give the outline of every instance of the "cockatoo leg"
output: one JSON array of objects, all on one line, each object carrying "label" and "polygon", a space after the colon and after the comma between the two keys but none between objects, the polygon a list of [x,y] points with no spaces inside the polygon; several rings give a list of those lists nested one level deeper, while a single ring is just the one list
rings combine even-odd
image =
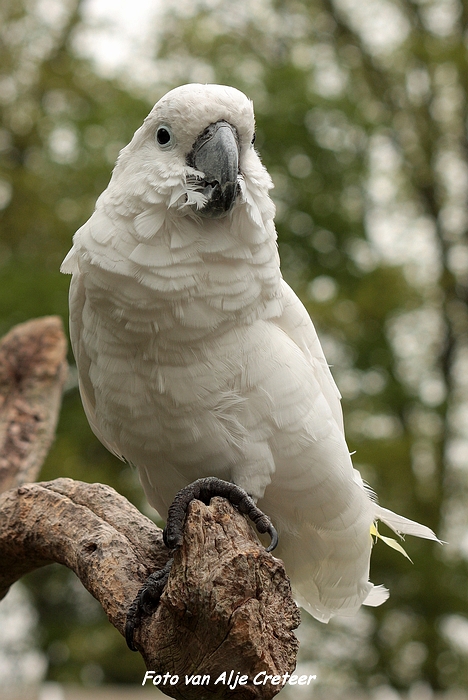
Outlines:
[{"label": "cockatoo leg", "polygon": [[125,636],[128,647],[133,651],[137,651],[133,641],[134,633],[135,629],[139,626],[142,617],[152,615],[158,606],[161,595],[167,583],[174,558],[170,558],[163,569],[156,571],[147,578],[130,607],[127,615],[125,631]]},{"label": "cockatoo leg", "polygon": [[[270,520],[255,504],[252,498],[241,488],[230,482],[224,481],[215,477],[207,477],[195,481],[179,491],[176,495],[168,511],[167,523],[163,533],[164,542],[172,552],[181,545],[183,540],[183,528],[188,505],[193,500],[199,500],[208,505],[212,497],[219,496],[225,498],[243,514],[247,515],[254,523],[259,533],[263,534],[267,533],[272,540],[266,549],[269,553],[278,545],[278,537],[277,532]],[[133,640],[134,632],[143,617],[153,614],[156,609],[165,586],[168,580],[173,561],[172,557],[166,564],[164,568],[150,575],[147,579],[130,607],[127,617],[125,633],[127,644],[131,650],[136,651]]]}]

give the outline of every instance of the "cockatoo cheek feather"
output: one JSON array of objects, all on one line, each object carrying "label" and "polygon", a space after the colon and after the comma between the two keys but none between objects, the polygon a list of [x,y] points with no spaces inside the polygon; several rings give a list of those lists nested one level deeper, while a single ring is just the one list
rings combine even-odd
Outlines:
[{"label": "cockatoo cheek feather", "polygon": [[[340,399],[311,320],[301,302],[281,278],[273,219],[274,207],[268,193],[272,181],[252,146],[254,119],[251,102],[235,88],[212,85],[187,85],[171,91],[159,101],[119,157],[108,187],[98,200],[94,214],[74,236],[74,244],[61,269],[73,274],[70,292],[70,327],[84,407],[93,431],[112,452],[137,466],[148,499],[164,516],[177,490],[199,477],[213,475],[235,482],[253,496],[277,526],[281,538],[277,553],[284,560],[298,599],[317,619],[325,621],[335,614],[353,614],[364,601],[374,605],[384,601],[387,593],[368,582],[372,524],[379,516],[397,530],[435,539],[429,529],[380,508],[355,476],[343,432]],[[231,211],[221,219],[200,219],[196,208],[203,205],[195,182],[199,175],[185,161],[197,137],[211,124],[225,120],[237,131],[239,141],[240,193]],[[172,139],[163,147],[156,140],[157,129],[163,124]]]}]

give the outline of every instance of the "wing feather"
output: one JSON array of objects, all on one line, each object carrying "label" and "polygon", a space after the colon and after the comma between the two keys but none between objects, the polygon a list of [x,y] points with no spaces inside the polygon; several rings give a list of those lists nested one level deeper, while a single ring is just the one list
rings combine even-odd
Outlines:
[{"label": "wing feather", "polygon": [[71,280],[69,295],[70,319],[70,338],[77,366],[79,367],[79,387],[83,405],[90,426],[95,435],[108,450],[121,460],[125,461],[117,446],[110,443],[103,435],[98,426],[95,409],[95,396],[89,373],[91,362],[81,338],[81,332],[84,326],[82,319],[85,312],[86,296],[82,272],[76,271]]},{"label": "wing feather", "polygon": [[282,286],[284,306],[282,315],[275,321],[276,325],[284,331],[298,346],[307,358],[313,369],[322,391],[329,405],[336,423],[344,435],[343,417],[341,405],[341,395],[331,373],[314,326],[303,304],[286,282],[282,279]]}]

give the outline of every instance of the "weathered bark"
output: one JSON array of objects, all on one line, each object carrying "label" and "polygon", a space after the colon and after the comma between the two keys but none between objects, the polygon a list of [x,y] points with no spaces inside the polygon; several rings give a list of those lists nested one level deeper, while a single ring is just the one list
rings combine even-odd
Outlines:
[{"label": "weathered bark", "polygon": [[[148,575],[165,565],[170,555],[162,540],[162,531],[112,488],[99,484],[88,484],[63,478],[41,483],[23,483],[35,477],[53,437],[63,383],[65,345],[59,321],[50,317],[14,328],[0,344],[0,463],[3,467],[3,483],[23,484],[0,494],[0,599],[12,584],[28,572],[56,561],[73,570],[106,612],[111,623],[124,635],[127,611]],[[184,530],[184,542],[175,555],[169,581],[156,612],[142,621],[134,640],[149,669],[167,677],[160,690],[171,696],[185,700],[208,698],[218,699],[261,700],[271,698],[281,690],[282,684],[252,684],[256,674],[280,677],[294,670],[298,643],[292,631],[299,625],[299,612],[293,601],[282,563],[263,550],[245,518],[224,499],[214,498],[209,506],[195,500],[190,504]],[[215,680],[227,671],[226,682],[230,672],[248,677],[248,683],[234,687]],[[185,676],[210,676],[211,684],[200,686],[186,682]]]},{"label": "weathered bark", "polygon": [[[177,553],[168,583],[153,622],[143,626],[141,640],[151,639],[155,629],[163,630],[163,643],[158,643],[145,658],[148,667],[162,674],[168,672],[179,675],[182,680],[175,691],[159,686],[167,694],[186,700],[205,698],[235,698],[250,700],[273,697],[282,688],[268,683],[264,686],[253,685],[253,680],[258,673],[281,676],[295,668],[298,643],[293,631],[300,623],[299,610],[292,599],[290,586],[281,561],[273,557],[258,543],[250,525],[224,498],[213,498],[209,507],[193,500],[185,525],[183,545]],[[247,685],[233,689],[214,682],[224,673],[232,671],[248,677]],[[202,688],[185,684],[185,675],[210,675],[211,684]]]},{"label": "weathered bark", "polygon": [[67,345],[60,318],[53,316],[32,320],[14,327],[0,342],[0,493],[26,482],[35,480],[54,438],[65,378],[67,373],[66,352]]}]

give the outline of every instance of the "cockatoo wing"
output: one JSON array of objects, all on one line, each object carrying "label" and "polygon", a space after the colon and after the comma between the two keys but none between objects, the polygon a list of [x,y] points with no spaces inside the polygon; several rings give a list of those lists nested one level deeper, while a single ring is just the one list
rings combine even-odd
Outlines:
[{"label": "cockatoo wing", "polygon": [[331,373],[313,323],[303,304],[288,284],[282,279],[282,286],[284,306],[282,315],[276,320],[276,324],[297,344],[309,360],[322,391],[330,407],[334,419],[344,434],[342,407],[341,409],[341,395]]},{"label": "cockatoo wing", "polygon": [[[315,380],[315,391],[321,392],[321,414],[314,419],[322,428],[331,420],[328,434],[318,441],[310,455],[308,464],[304,463],[298,472],[302,460],[299,454],[289,463],[286,478],[279,467],[274,483],[266,489],[265,496],[258,504],[272,514],[283,493],[281,512],[277,519],[283,518],[278,556],[282,557],[291,576],[295,596],[302,606],[318,619],[325,622],[334,614],[354,615],[362,603],[372,606],[380,605],[388,596],[388,591],[382,586],[373,586],[368,580],[370,551],[372,546],[371,529],[373,522],[380,519],[399,534],[409,534],[438,541],[432,530],[379,506],[373,493],[364,483],[358,471],[353,468],[344,435],[340,393],[334,381],[312,322],[303,304],[284,280],[282,286],[284,307],[282,315],[274,321],[301,350],[308,363]],[[343,507],[335,522],[323,509],[325,503],[334,503],[347,494]],[[325,492],[317,504],[316,497],[318,488]],[[339,569],[341,578],[332,583],[334,574]],[[322,486],[328,481],[330,485],[327,492]],[[279,490],[277,483],[284,479]],[[301,487],[293,486],[298,481]],[[299,393],[296,400],[301,401]]]},{"label": "cockatoo wing", "polygon": [[[324,354],[312,321],[301,301],[286,282],[282,279],[282,285],[284,296],[284,308],[283,313],[276,323],[302,350],[308,359],[314,370],[317,380],[331,410],[334,418],[344,434],[343,417],[340,392],[334,380]],[[441,542],[431,529],[380,506],[376,502],[376,495],[364,483],[358,471],[354,470],[355,480],[373,499],[375,506],[375,518],[381,520],[397,534],[407,534]]]},{"label": "cockatoo wing", "polygon": [[[73,246],[61,265],[61,272],[72,274],[69,295],[70,325],[70,338],[76,362],[79,369],[79,387],[84,410],[91,428],[95,435],[107,449],[117,457],[124,460],[116,445],[111,444],[102,433],[98,426],[95,409],[96,409],[94,389],[90,377],[90,371],[91,361],[86,351],[86,344],[82,342],[82,334],[87,330],[84,321],[86,296],[83,276],[80,272],[77,251]],[[88,221],[84,226],[90,225]]]}]

